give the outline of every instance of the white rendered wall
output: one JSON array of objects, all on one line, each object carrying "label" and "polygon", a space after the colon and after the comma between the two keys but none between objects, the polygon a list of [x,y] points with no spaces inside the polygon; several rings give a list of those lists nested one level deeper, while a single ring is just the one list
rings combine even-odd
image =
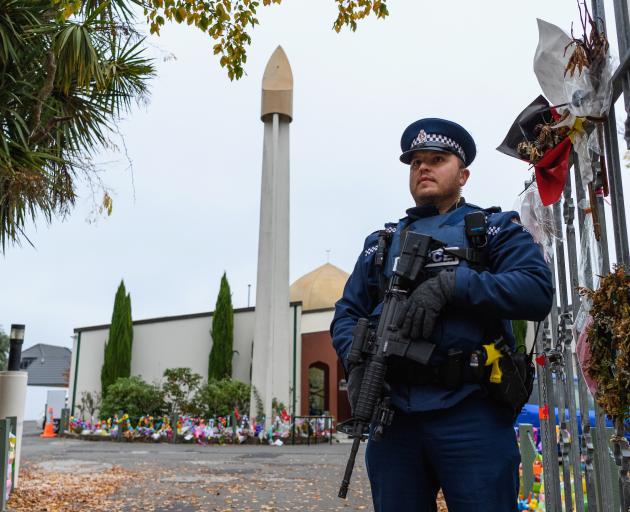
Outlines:
[{"label": "white rendered wall", "polygon": [[532,348],[535,343],[534,334],[535,336],[536,323],[528,321],[526,330],[525,343],[528,353]]},{"label": "white rendered wall", "polygon": [[[77,337],[73,343],[73,353],[70,378],[70,407],[72,407],[72,398],[74,392],[75,402],[75,411],[70,411],[73,415],[76,411],[76,405],[80,403],[81,399],[81,394],[88,391],[93,393],[101,391],[101,384],[100,377],[104,354],[104,346],[107,339],[108,333],[107,329],[83,332],[80,335],[80,346],[78,354],[78,372],[75,367],[77,355]],[[76,390],[73,388],[75,380],[75,371],[76,373]]]},{"label": "white rendered wall", "polygon": [[[131,374],[141,376],[146,382],[161,382],[164,370],[168,368],[187,367],[207,379],[208,360],[212,344],[210,333],[211,327],[211,316],[198,317],[173,320],[164,320],[134,325],[134,335],[132,351]],[[97,392],[101,390],[100,374],[104,355],[104,346],[108,336],[108,328],[81,332],[79,359],[75,396],[75,406],[80,402],[83,391]],[[249,383],[250,379],[251,356],[254,325],[254,310],[235,312],[234,319],[234,333],[233,378]],[[73,355],[70,377],[70,403],[72,398],[77,350],[77,338],[73,344]]]},{"label": "white rendered wall", "polygon": [[329,331],[334,314],[334,309],[318,311],[311,312],[307,311],[303,312],[301,323],[302,334],[304,334],[316,332]]},{"label": "white rendered wall", "polygon": [[195,373],[207,377],[209,355],[211,347],[211,340],[210,335],[211,317],[202,317],[173,321],[138,325],[134,327],[134,333],[131,366],[131,374],[140,376],[147,382],[161,382],[164,370],[168,368],[188,367]]},{"label": "white rendered wall", "polygon": [[[234,339],[233,348],[234,352],[232,362],[232,378],[249,384],[251,380],[252,350],[254,335],[255,312],[252,310],[244,312],[237,312],[234,316]],[[206,372],[203,376],[207,376],[207,367]]]}]

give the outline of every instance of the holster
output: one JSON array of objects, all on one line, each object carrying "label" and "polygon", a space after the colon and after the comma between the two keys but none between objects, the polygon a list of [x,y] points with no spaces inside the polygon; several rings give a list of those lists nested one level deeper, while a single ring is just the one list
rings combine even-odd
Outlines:
[{"label": "holster", "polygon": [[[532,392],[535,373],[535,369],[530,354],[515,352],[510,349],[503,351],[503,356],[499,362],[502,373],[502,378],[500,383],[493,383],[488,380],[486,386],[490,397],[499,403],[508,407],[512,412],[514,420],[521,411],[523,406],[526,404]],[[490,370],[487,369],[488,376]]]}]

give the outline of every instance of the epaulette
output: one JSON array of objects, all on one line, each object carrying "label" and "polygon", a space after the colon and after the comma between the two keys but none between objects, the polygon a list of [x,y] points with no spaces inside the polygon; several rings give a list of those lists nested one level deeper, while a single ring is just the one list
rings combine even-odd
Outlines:
[{"label": "epaulette", "polygon": [[364,256],[367,257],[379,250],[379,245],[383,246],[384,234],[388,239],[384,242],[388,245],[392,235],[396,232],[397,228],[397,223],[386,223],[383,229],[375,231],[366,238],[376,237],[375,242],[364,249]]},{"label": "epaulette", "polygon": [[386,223],[384,226],[384,230],[389,233],[395,233],[397,230],[397,223]]}]

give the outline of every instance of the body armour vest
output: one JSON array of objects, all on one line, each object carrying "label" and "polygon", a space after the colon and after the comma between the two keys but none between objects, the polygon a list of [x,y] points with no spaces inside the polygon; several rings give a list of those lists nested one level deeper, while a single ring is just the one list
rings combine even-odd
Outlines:
[{"label": "body armour vest", "polygon": [[[506,337],[513,343],[512,333],[500,319],[466,311],[465,309],[446,306],[442,312],[428,341],[435,345],[436,349],[430,361],[431,366],[444,363],[447,352],[451,349],[461,350],[466,361],[471,352],[502,335]],[[438,214],[434,208],[419,207],[410,209],[407,216],[399,221],[394,230],[393,225],[388,226],[393,233],[383,271],[387,280],[391,277],[395,262],[401,251],[401,239],[405,232],[411,231],[430,236],[450,248],[468,248],[470,244],[465,232],[465,215],[482,209],[472,205],[465,204],[445,214]],[[465,384],[457,390],[449,390],[434,384],[415,385],[391,381],[392,401],[395,406],[405,411],[416,411],[440,409],[452,406],[468,395],[482,389],[478,384]],[[429,275],[444,271],[454,271],[459,266],[470,266],[467,261],[450,255],[438,249],[430,254],[430,262],[427,266]],[[382,303],[378,303],[371,316],[376,322],[382,307]],[[416,364],[412,371],[423,371],[422,365]],[[404,364],[415,364],[405,360]]]}]

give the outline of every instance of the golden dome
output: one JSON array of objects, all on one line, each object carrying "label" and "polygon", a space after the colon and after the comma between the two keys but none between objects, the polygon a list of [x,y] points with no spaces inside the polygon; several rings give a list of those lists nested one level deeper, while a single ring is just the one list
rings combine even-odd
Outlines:
[{"label": "golden dome", "polygon": [[333,307],[335,303],[342,295],[345,284],[349,276],[345,271],[329,263],[326,263],[295,281],[290,287],[290,301],[302,301],[302,306],[304,311]]}]

